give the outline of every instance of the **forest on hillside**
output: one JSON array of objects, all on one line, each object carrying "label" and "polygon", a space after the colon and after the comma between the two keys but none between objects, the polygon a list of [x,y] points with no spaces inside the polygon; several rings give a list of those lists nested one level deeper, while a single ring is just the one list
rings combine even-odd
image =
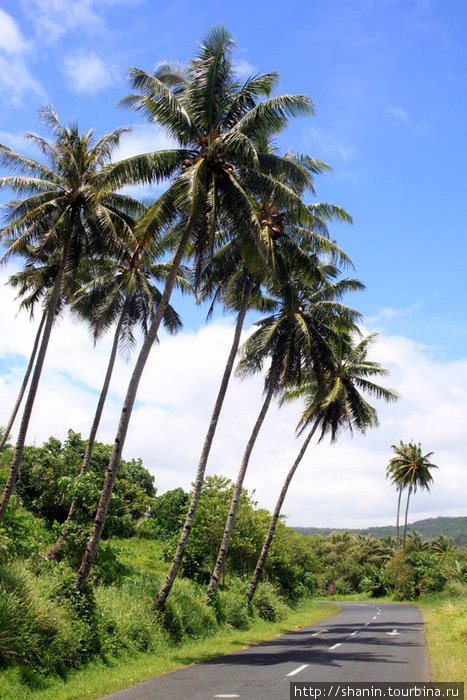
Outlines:
[{"label": "forest on hillside", "polygon": [[[441,516],[419,520],[408,524],[408,531],[414,533],[418,532],[421,536],[424,542],[429,542],[435,539],[441,535],[445,536],[453,545],[460,547],[467,547],[467,517],[446,517]],[[324,528],[312,527],[295,527],[294,529],[301,534],[309,536],[316,535],[322,535],[326,536],[332,533],[341,533],[347,531],[361,535],[368,535],[375,538],[395,536],[396,532],[395,526],[389,525],[387,526],[377,526],[366,528],[334,528],[328,527]]]}]

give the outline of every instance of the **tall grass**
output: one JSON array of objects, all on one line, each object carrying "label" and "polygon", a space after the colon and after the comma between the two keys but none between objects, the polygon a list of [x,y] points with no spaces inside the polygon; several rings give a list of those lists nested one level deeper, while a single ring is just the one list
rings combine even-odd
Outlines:
[{"label": "tall grass", "polygon": [[467,683],[467,586],[454,586],[454,594],[447,593],[428,595],[416,601],[421,609],[424,617],[429,656],[434,680],[442,682],[462,682]]}]

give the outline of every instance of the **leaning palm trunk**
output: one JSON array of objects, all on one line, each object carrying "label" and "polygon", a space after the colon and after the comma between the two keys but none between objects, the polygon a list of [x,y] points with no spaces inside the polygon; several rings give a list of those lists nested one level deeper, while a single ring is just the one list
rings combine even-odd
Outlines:
[{"label": "leaning palm trunk", "polygon": [[[405,512],[404,529],[403,534],[402,547],[401,568],[403,569],[405,563],[406,547],[407,534],[408,522],[408,517],[409,505],[412,489],[412,485],[411,483],[408,490],[407,499]],[[405,599],[407,597],[406,582],[406,578],[403,574],[403,594]]]},{"label": "leaning palm trunk", "polygon": [[[398,490],[397,514],[396,515],[396,547],[395,545],[396,558],[399,549],[400,539],[400,509],[402,493],[402,484],[400,484]],[[396,593],[398,587],[399,569],[397,558],[396,559],[396,565],[394,577],[394,592]]]},{"label": "leaning palm trunk", "polygon": [[209,597],[217,592],[224,569],[230,541],[240,500],[244,479],[251,454],[268,410],[274,393],[274,384],[271,382],[259,414],[245,449],[232,497],[224,531],[223,537],[207,591]]},{"label": "leaning palm trunk", "polygon": [[404,527],[403,536],[402,547],[403,557],[405,557],[406,549],[406,544],[408,524],[408,517],[409,505],[412,489],[412,484],[410,484],[408,491],[406,506],[405,513]]},{"label": "leaning palm trunk", "polygon": [[74,589],[80,589],[86,582],[95,559],[103,529],[120,461],[139,384],[151,349],[156,339],[160,324],[169,302],[179,268],[187,246],[192,230],[192,225],[188,223],[181,239],[165,284],[164,290],[142,346],[129,383],[122,410],[111,456],[104,481],[103,488],[92,528],[74,585]]},{"label": "leaning palm trunk", "polygon": [[34,343],[30,358],[23,380],[19,393],[3,436],[0,442],[0,450],[2,450],[7,441],[23,398],[34,364],[40,340],[47,315],[46,309],[43,314],[36,334]]},{"label": "leaning palm trunk", "polygon": [[[80,476],[85,475],[88,470],[94,444],[101,418],[112,376],[122,327],[125,313],[125,308],[121,315],[115,331],[111,352],[104,381],[86,446],[80,471]],[[76,508],[76,501],[73,499],[66,519],[62,527],[62,530],[54,545],[43,557],[47,560],[52,560],[60,557],[60,551],[64,541],[66,540],[66,531],[68,524],[73,521]]]},{"label": "leaning palm trunk", "polygon": [[154,604],[157,611],[163,608],[181,564],[195,518],[201,494],[207,462],[212,444],[223,403],[227,390],[239,344],[244,321],[250,302],[254,282],[252,278],[245,292],[240,310],[237,319],[233,341],[213,411],[199,462],[194,486],[190,504],[181,535],[168,573],[157,595]]},{"label": "leaning palm trunk", "polygon": [[396,550],[398,549],[400,542],[400,510],[402,491],[402,483],[399,487],[398,492],[399,490],[398,497],[397,507],[396,522]]},{"label": "leaning palm trunk", "polygon": [[71,235],[66,235],[63,251],[54,285],[53,292],[48,307],[43,333],[31,382],[23,413],[14,454],[9,473],[0,504],[0,523],[4,516],[16,482],[23,453],[27,432],[40,379],[47,349],[55,319],[58,303],[62,290],[65,267],[71,240]]},{"label": "leaning palm trunk", "polygon": [[253,575],[247,590],[246,596],[248,601],[252,599],[256,590],[268,553],[271,542],[273,538],[282,507],[284,501],[291,481],[296,471],[320,422],[320,416],[314,422],[312,427],[302,446],[298,455],[294,463],[288,473],[277,501],[260,555]]}]

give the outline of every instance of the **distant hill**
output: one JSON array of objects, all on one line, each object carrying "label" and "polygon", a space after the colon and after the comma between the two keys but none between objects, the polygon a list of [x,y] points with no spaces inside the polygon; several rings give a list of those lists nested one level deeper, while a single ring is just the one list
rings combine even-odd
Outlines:
[{"label": "distant hill", "polygon": [[[467,546],[467,517],[437,517],[417,521],[408,525],[408,530],[412,532],[420,532],[421,536],[424,541],[431,541],[441,534],[446,536],[451,542],[457,546]],[[383,526],[379,527],[371,527],[362,529],[342,528],[330,528],[298,527],[292,528],[298,532],[305,535],[328,535],[333,532],[343,532],[348,531],[364,535],[369,535],[376,538],[395,535],[395,526]]]}]

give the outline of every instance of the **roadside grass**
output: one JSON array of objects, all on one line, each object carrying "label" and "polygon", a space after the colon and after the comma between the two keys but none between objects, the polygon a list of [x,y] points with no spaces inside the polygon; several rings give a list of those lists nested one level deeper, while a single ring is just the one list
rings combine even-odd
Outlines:
[{"label": "roadside grass", "polygon": [[226,629],[202,639],[192,639],[178,646],[166,646],[155,653],[141,653],[128,656],[123,655],[89,663],[84,669],[69,673],[65,679],[54,678],[32,673],[14,667],[2,672],[0,696],[1,700],[80,700],[97,698],[103,695],[176,669],[230,653],[268,640],[296,629],[316,623],[338,612],[339,606],[319,603],[310,599],[306,599],[289,609],[287,616],[279,622],[267,622],[263,620],[255,619],[248,630]]},{"label": "roadside grass", "polygon": [[425,621],[425,631],[428,644],[428,652],[434,680],[441,682],[462,682],[467,683],[467,595],[455,596],[450,596],[446,594],[428,594],[416,603],[421,610]]}]

